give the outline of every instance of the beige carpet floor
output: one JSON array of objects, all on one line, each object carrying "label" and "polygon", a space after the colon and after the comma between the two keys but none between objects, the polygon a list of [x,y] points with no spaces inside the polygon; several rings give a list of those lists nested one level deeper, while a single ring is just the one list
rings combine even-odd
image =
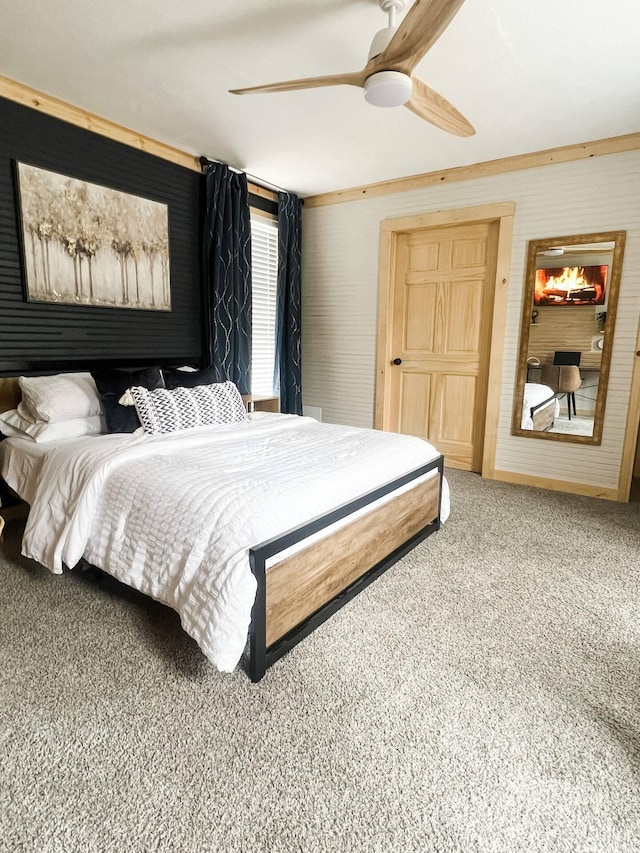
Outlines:
[{"label": "beige carpet floor", "polygon": [[283,851],[368,851],[637,853],[640,848],[640,534],[638,505],[623,505],[485,481],[474,475],[451,471],[452,511],[450,521],[271,669],[261,684],[253,685],[242,671],[223,676],[212,668],[169,610],[102,576],[74,573],[56,577],[19,556],[21,521],[10,521],[0,552],[0,850],[67,853],[99,851]]}]

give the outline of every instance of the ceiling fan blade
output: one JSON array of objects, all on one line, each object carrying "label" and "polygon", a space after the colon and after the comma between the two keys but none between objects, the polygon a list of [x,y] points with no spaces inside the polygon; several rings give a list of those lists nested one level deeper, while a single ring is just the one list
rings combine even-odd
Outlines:
[{"label": "ceiling fan blade", "polygon": [[249,94],[272,93],[305,89],[343,85],[353,85],[362,87],[364,84],[365,76],[363,72],[354,72],[343,74],[299,79],[264,85],[233,90],[228,90],[233,94]]},{"label": "ceiling fan blade", "polygon": [[410,75],[415,67],[443,32],[456,14],[464,0],[415,0],[414,4],[399,25],[389,44],[382,53],[372,59],[369,64],[375,64],[375,70],[396,70]]},{"label": "ceiling fan blade", "polygon": [[475,134],[475,129],[461,113],[448,101],[416,77],[412,78],[413,89],[412,98],[404,105],[418,116],[441,129],[458,136],[468,137]]},{"label": "ceiling fan blade", "polygon": [[546,250],[542,250],[542,254],[574,254],[595,253],[602,254],[611,250],[606,247],[587,246],[575,245],[571,245],[567,246],[553,246]]}]

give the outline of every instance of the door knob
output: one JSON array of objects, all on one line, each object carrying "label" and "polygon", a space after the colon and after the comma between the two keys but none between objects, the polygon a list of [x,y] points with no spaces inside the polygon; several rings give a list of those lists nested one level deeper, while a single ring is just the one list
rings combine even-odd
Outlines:
[{"label": "door knob", "polygon": [[402,359],[398,357],[393,359],[392,364],[396,365],[400,365],[402,363]]}]

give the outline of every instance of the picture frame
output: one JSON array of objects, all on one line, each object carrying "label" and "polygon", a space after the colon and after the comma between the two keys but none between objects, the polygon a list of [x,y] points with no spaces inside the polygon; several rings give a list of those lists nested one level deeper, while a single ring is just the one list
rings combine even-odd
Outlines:
[{"label": "picture frame", "polygon": [[18,219],[21,242],[25,298],[29,302],[171,312],[168,205],[15,160],[14,164]]}]

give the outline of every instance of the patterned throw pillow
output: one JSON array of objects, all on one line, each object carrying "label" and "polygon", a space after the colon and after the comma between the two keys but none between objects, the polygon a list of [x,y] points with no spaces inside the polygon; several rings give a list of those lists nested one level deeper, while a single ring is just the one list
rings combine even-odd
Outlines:
[{"label": "patterned throw pillow", "polygon": [[205,425],[225,424],[247,421],[247,416],[241,396],[234,383],[228,382],[196,386],[192,388],[161,389],[151,390],[136,386],[129,388],[140,421],[146,433],[155,434],[167,433]]}]

